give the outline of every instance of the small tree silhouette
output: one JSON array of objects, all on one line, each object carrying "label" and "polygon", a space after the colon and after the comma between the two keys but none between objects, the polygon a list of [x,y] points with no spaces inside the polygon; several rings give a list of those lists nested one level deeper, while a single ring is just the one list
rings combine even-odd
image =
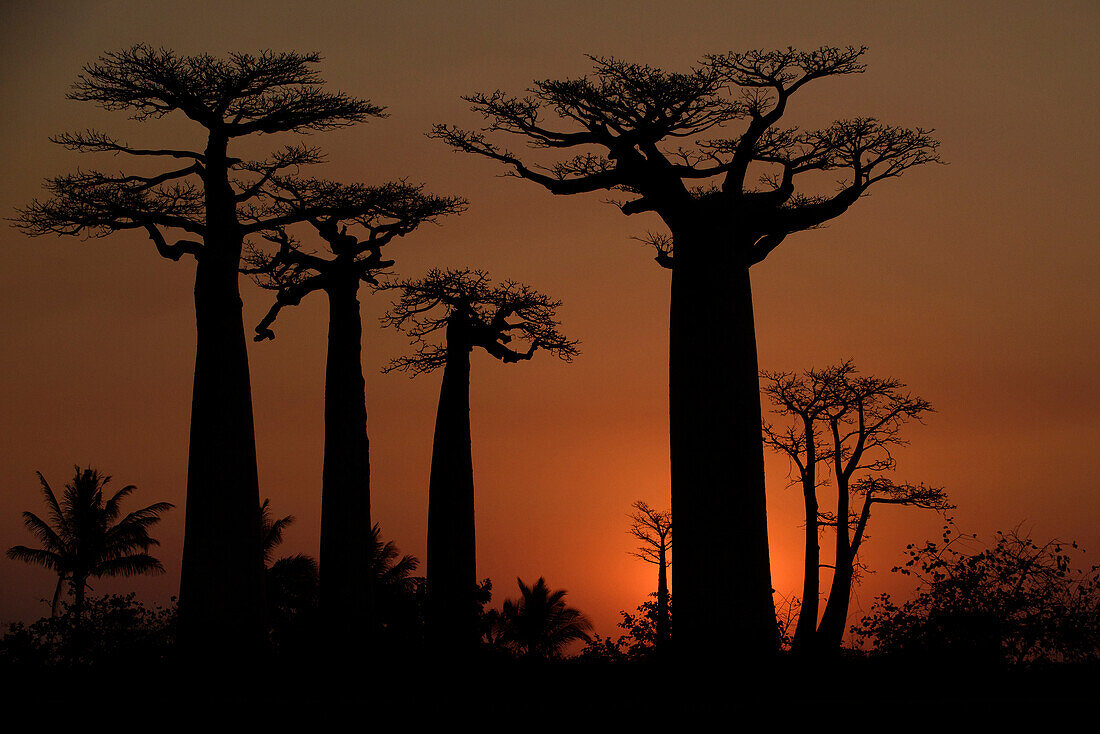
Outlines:
[{"label": "small tree silhouette", "polygon": [[670,637],[669,594],[667,578],[668,556],[672,546],[672,517],[670,511],[656,511],[643,501],[634,502],[634,512],[629,515],[632,523],[628,532],[639,542],[638,548],[630,554],[644,561],[658,566],[658,582],[656,595],[655,652],[660,657],[667,648]]},{"label": "small tree silhouette", "polygon": [[[679,528],[677,546],[678,649],[701,655],[767,656],[777,648],[769,560],[756,343],[749,271],[793,233],[812,229],[846,212],[872,185],[938,159],[930,130],[889,126],[867,117],[845,119],[815,130],[779,127],[792,96],[813,81],[863,72],[863,48],[823,47],[810,52],[792,49],[708,55],[686,74],[594,56],[591,77],[538,81],[520,98],[498,91],[464,97],[488,122],[481,132],[440,124],[431,134],[457,150],[499,161],[515,176],[537,183],[556,195],[615,190],[625,197],[618,204],[624,214],[656,212],[672,236],[656,235],[657,263],[672,270],[669,395],[673,506]],[[494,134],[517,136],[534,148],[575,155],[539,164],[528,163],[490,138]],[[804,185],[825,170],[844,174],[838,192],[820,195],[821,183]],[[733,630],[719,644],[729,648],[716,651],[713,629]],[[743,122],[740,132],[723,130],[724,125]]]},{"label": "small tree silhouette", "polygon": [[531,660],[548,660],[558,658],[566,646],[575,641],[589,641],[592,624],[582,612],[565,604],[565,590],[551,591],[542,577],[532,586],[527,586],[521,579],[516,578],[522,595],[518,599],[504,601],[500,617],[504,642],[523,658]]},{"label": "small tree silhouette", "polygon": [[[68,97],[114,111],[128,111],[132,118],[146,123],[177,112],[199,127],[205,146],[202,150],[135,147],[95,130],[58,135],[52,141],[74,151],[129,156],[140,160],[183,161],[184,166],[149,175],[85,170],[47,180],[48,200],[35,200],[18,214],[17,225],[30,235],[60,234],[99,237],[128,229],[146,233],[161,256],[176,261],[187,255],[196,259],[194,291],[197,343],[189,449],[185,530],[179,605],[179,632],[182,649],[197,659],[205,652],[241,657],[253,654],[263,643],[263,571],[259,543],[259,496],[250,382],[237,272],[245,238],[294,221],[284,213],[274,214],[261,198],[264,186],[274,175],[322,160],[317,148],[301,144],[285,146],[267,157],[249,160],[231,155],[230,144],[253,135],[323,131],[382,116],[384,108],[338,93],[325,92],[315,67],[321,56],[289,52],[234,53],[223,59],[206,54],[184,56],[138,44],[86,65]],[[165,230],[181,231],[183,238],[169,244]]]},{"label": "small tree silhouette", "polygon": [[[430,625],[436,642],[445,652],[473,646],[478,639],[476,557],[473,478],[469,413],[470,353],[478,347],[505,364],[530,359],[540,349],[569,362],[578,353],[577,342],[566,339],[559,331],[555,313],[560,304],[524,285],[509,281],[493,287],[486,272],[468,270],[432,271],[422,280],[396,282],[385,287],[400,289],[401,295],[382,322],[407,333],[418,346],[416,353],[393,360],[386,371],[399,370],[415,375],[444,368],[435,429],[429,490],[427,565]],[[522,352],[507,347],[516,338],[528,343]],[[446,333],[442,344],[427,341],[438,330]]]},{"label": "small tree silhouette", "polygon": [[[806,552],[803,596],[793,644],[798,651],[836,651],[842,644],[854,575],[859,568],[858,553],[864,539],[873,504],[902,505],[944,512],[952,508],[943,489],[922,484],[896,483],[878,473],[895,469],[893,450],[909,443],[900,437],[900,428],[909,421],[918,421],[933,408],[925,399],[912,395],[898,379],[858,375],[850,360],[835,366],[803,373],[763,372],[764,393],[771,398],[776,411],[791,422],[779,427],[764,423],[765,443],[788,457],[799,473],[806,510]],[[820,553],[818,539],[820,527],[836,528],[834,571],[825,611],[818,623]],[[829,481],[816,470],[820,462],[830,463],[837,492],[836,514],[819,510],[817,489]],[[863,499],[859,511],[852,508],[852,498]]]},{"label": "small tree silhouette", "polygon": [[121,502],[137,489],[134,485],[126,485],[107,500],[104,493],[111,478],[91,468],[81,470],[77,465],[74,476],[59,500],[41,473],[37,473],[48,512],[46,520],[29,511],[23,513],[24,525],[42,545],[39,549],[16,544],[6,552],[9,558],[43,566],[57,574],[58,579],[51,605],[51,616],[56,616],[63,583],[68,580],[74,601],[73,612],[78,617],[82,616],[89,577],[95,577],[164,573],[163,565],[147,551],[160,543],[148,534],[149,528],[160,520],[160,514],[174,508],[170,502],[158,502],[122,516]]},{"label": "small tree silhouette", "polygon": [[364,641],[362,636],[373,628],[371,590],[367,570],[369,559],[365,531],[372,526],[370,508],[370,477],[365,384],[362,369],[362,324],[358,295],[362,282],[375,283],[375,275],[394,263],[383,258],[381,250],[393,240],[443,216],[464,211],[465,201],[455,197],[439,197],[424,193],[421,186],[396,181],[375,187],[288,176],[274,177],[264,189],[277,217],[308,222],[332,255],[323,255],[307,250],[282,227],[264,236],[279,247],[274,253],[251,247],[246,255],[247,269],[262,287],[276,291],[276,301],[256,328],[256,341],[275,338],[271,326],[282,308],[297,304],[312,292],[323,291],[330,305],[325,391],[325,443],[322,486],[320,558],[320,609],[323,627],[333,642],[332,651],[342,650],[353,656]]}]

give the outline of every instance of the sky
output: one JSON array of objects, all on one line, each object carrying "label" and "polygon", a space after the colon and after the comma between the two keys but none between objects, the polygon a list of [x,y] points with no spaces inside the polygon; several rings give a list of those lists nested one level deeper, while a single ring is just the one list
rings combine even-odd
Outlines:
[{"label": "sky", "polygon": [[[387,106],[389,117],[311,138],[330,155],[316,174],[346,182],[423,181],[429,191],[468,198],[469,212],[414,233],[386,248],[401,276],[417,277],[432,267],[477,267],[561,298],[562,331],[581,342],[582,355],[569,365],[543,355],[512,366],[474,355],[471,396],[479,575],[494,580],[494,606],[540,576],[591,617],[599,634],[615,634],[619,610],[635,608],[656,588],[656,569],[631,557],[627,513],[638,498],[664,509],[669,500],[667,385],[669,275],[633,237],[663,230],[655,218],[624,216],[599,195],[553,197],[535,184],[505,177],[496,163],[454,152],[424,135],[434,122],[479,125],[461,96],[497,88],[519,94],[534,80],[585,75],[591,53],[682,71],[705,54],[761,48],[867,45],[867,73],[813,83],[794,96],[786,120],[815,128],[844,117],[872,115],[892,124],[935,128],[945,166],[924,166],[884,183],[827,227],[793,236],[752,272],[760,364],[768,370],[804,370],[852,358],[863,373],[897,377],[936,408],[897,454],[896,479],[945,486],[960,530],[982,535],[1019,526],[1037,537],[1075,539],[1100,562],[1100,483],[1092,472],[1100,439],[1097,168],[1097,3],[953,2],[313,2],[4,2],[0,8],[0,217],[40,194],[42,178],[85,166],[118,167],[124,162],[80,156],[48,143],[51,134],[95,126],[135,144],[196,144],[195,129],[173,119],[140,124],[64,97],[85,62],[139,42],[187,53],[273,50],[320,51],[327,86]],[[129,507],[165,500],[178,505],[155,530],[166,575],[93,582],[95,593],[135,590],[143,599],[164,603],[178,588],[194,344],[193,263],[164,261],[142,237],[123,233],[103,240],[26,236],[5,225],[0,239],[0,547],[30,542],[19,513],[42,510],[35,470],[60,490],[78,463],[114,475],[114,486],[138,485]],[[317,554],[326,308],[317,295],[279,315],[275,341],[249,345],[261,488],[276,512],[297,517],[280,551]],[[379,370],[408,347],[404,338],[377,325],[389,297],[362,292],[373,517],[404,552],[424,556],[429,462],[439,374],[410,378]],[[854,592],[852,619],[857,620],[881,591],[905,596],[913,583],[890,572],[908,544],[939,536],[942,518],[926,511],[887,507],[873,514],[863,558],[872,572]],[[800,593],[802,509],[784,459],[766,457],[774,587],[783,596]],[[45,614],[54,583],[46,570],[0,558],[0,624]],[[266,313],[270,296],[243,279],[246,329]]]}]

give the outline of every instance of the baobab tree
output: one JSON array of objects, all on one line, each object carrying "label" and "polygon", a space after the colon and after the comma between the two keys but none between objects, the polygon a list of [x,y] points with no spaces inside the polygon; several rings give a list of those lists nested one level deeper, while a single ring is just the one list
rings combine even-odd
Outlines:
[{"label": "baobab tree", "polygon": [[[515,176],[539,184],[557,196],[610,190],[624,195],[618,206],[625,215],[655,212],[669,229],[668,247],[657,252],[657,263],[672,270],[669,380],[672,493],[679,534],[675,564],[679,648],[689,653],[764,657],[775,652],[776,638],[768,546],[757,356],[749,268],[761,262],[791,234],[819,226],[847,211],[872,185],[938,159],[930,129],[889,126],[869,117],[843,119],[815,131],[779,126],[791,97],[812,81],[863,72],[863,48],[824,48],[806,52],[793,49],[709,55],[687,73],[672,73],[615,59],[592,57],[593,75],[577,79],[536,81],[524,97],[498,91],[465,97],[488,124],[479,132],[439,123],[430,134],[458,150],[499,161]],[[534,148],[577,154],[541,164],[527,162],[490,138],[496,134],[518,136]],[[842,173],[840,190],[823,196],[804,183],[820,172]],[[714,629],[731,630],[716,646]],[[730,123],[740,123],[740,131],[724,130]]]},{"label": "baobab tree", "polygon": [[627,516],[632,520],[628,532],[640,545],[630,554],[644,561],[658,566],[656,635],[655,640],[655,651],[658,656],[662,656],[667,648],[670,637],[669,598],[667,578],[668,558],[672,545],[672,516],[670,511],[656,511],[643,501],[639,500],[633,504],[634,511]]},{"label": "baobab tree", "polygon": [[[186,512],[179,609],[180,648],[197,657],[204,651],[246,656],[264,644],[262,555],[260,545],[259,499],[251,392],[238,274],[244,239],[289,222],[285,214],[275,217],[261,196],[265,184],[277,174],[322,160],[318,149],[303,144],[287,145],[266,158],[249,160],[231,155],[230,144],[253,135],[329,130],[383,115],[383,108],[338,92],[326,92],[315,68],[321,56],[288,52],[235,53],[224,59],[209,55],[183,56],[168,50],[139,45],[107,54],[84,67],[68,98],[93,103],[107,110],[129,112],[132,119],[149,122],[178,112],[201,130],[206,144],[202,150],[136,147],[94,130],[58,135],[51,140],[73,151],[122,155],[148,161],[183,161],[183,166],[151,174],[83,171],[46,180],[50,198],[34,201],[19,212],[17,225],[30,235],[60,234],[98,237],[129,230],[146,233],[160,256],[176,261],[186,256],[196,259],[194,288],[197,344],[189,445]],[[182,238],[169,243],[171,231],[182,232]]]},{"label": "baobab tree", "polygon": [[328,345],[324,399],[325,435],[322,488],[320,550],[320,613],[326,636],[351,655],[373,628],[368,538],[371,522],[369,448],[362,356],[362,322],[358,294],[362,283],[377,283],[375,275],[394,264],[382,255],[383,247],[425,224],[464,210],[465,202],[459,198],[434,196],[424,192],[421,186],[396,181],[379,186],[352,185],[287,175],[272,178],[265,190],[277,218],[308,223],[330,252],[324,255],[310,251],[282,227],[265,235],[278,249],[249,248],[245,271],[254,274],[260,286],[276,291],[275,302],[256,328],[256,341],[275,338],[272,326],[282,308],[300,303],[309,293],[324,292],[329,306]]},{"label": "baobab tree", "polygon": [[[469,396],[471,352],[477,347],[501,362],[512,363],[531,359],[540,349],[568,362],[578,354],[577,343],[562,335],[555,315],[560,303],[526,286],[509,280],[494,286],[483,270],[433,270],[424,279],[395,282],[386,287],[399,289],[400,296],[382,322],[406,333],[417,347],[416,353],[393,360],[387,370],[406,371],[413,376],[443,368],[443,374],[435,428],[429,486],[427,561],[429,618],[435,643],[444,654],[460,653],[473,647],[478,639],[475,521]],[[526,343],[526,349],[512,349],[513,338]],[[432,334],[444,331],[442,343],[429,340]]]},{"label": "baobab tree", "polygon": [[[783,426],[764,424],[765,441],[770,447],[787,456],[798,472],[806,508],[806,544],[802,606],[793,643],[797,651],[807,653],[831,652],[839,649],[845,629],[852,584],[859,566],[858,553],[864,539],[873,504],[901,505],[945,512],[952,508],[943,489],[922,484],[896,483],[880,473],[895,469],[894,449],[908,444],[900,435],[901,426],[933,410],[927,401],[908,392],[899,380],[859,375],[851,360],[823,369],[811,369],[802,374],[786,372],[762,372],[765,394],[771,398],[775,411],[787,421]],[[835,527],[836,535],[832,580],[824,613],[819,623],[820,568],[819,531],[824,527]],[[837,493],[836,513],[820,511],[817,490],[829,482],[830,474]],[[831,468],[831,472],[818,472],[821,463]],[[857,511],[853,506],[853,498],[862,503]]]},{"label": "baobab tree", "polygon": [[[835,367],[823,370],[811,369],[800,375],[794,373],[761,371],[762,391],[771,401],[775,410],[789,421],[784,425],[778,426],[767,422],[763,424],[764,441],[767,446],[785,455],[796,469],[803,496],[805,512],[805,533],[803,587],[798,619],[791,647],[797,652],[813,649],[819,615],[820,593],[820,515],[818,490],[828,479],[818,474],[818,466],[828,458],[827,447],[821,443],[820,425],[828,403],[829,390]],[[839,368],[847,369],[849,362]]]},{"label": "baobab tree", "polygon": [[[825,651],[839,650],[845,631],[857,553],[863,539],[871,506],[874,502],[907,505],[945,512],[951,507],[942,488],[906,484],[898,485],[873,475],[896,468],[893,450],[909,443],[901,437],[901,427],[912,421],[921,422],[925,414],[932,411],[931,403],[908,391],[904,383],[896,379],[860,376],[850,364],[847,369],[837,369],[830,384],[830,407],[826,410],[827,440],[830,445],[830,460],[837,496],[834,571],[826,605],[818,630],[818,647]],[[863,496],[863,510],[857,518],[852,517],[851,500],[853,496]]]}]

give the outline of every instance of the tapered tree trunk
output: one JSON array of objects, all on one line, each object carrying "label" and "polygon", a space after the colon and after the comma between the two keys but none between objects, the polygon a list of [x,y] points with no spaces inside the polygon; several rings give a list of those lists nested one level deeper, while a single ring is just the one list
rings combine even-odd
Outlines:
[{"label": "tapered tree trunk", "polygon": [[361,647],[374,629],[368,541],[371,529],[369,444],[366,425],[365,388],[361,358],[362,323],[357,293],[359,281],[356,276],[326,288],[329,302],[329,322],[325,393],[325,441],[322,496],[320,554],[320,608],[324,629],[330,645],[339,645],[350,654]]},{"label": "tapered tree trunk", "polygon": [[776,622],[770,577],[758,371],[751,288],[744,251],[716,233],[703,230],[676,231],[670,319],[670,415],[672,502],[677,525],[677,551],[673,560],[677,602],[676,654],[688,663],[703,658],[761,660],[773,655],[777,645]]},{"label": "tapered tree trunk", "polygon": [[666,548],[662,537],[662,543],[659,549],[659,567],[657,597],[656,644],[657,657],[662,660],[666,658],[670,639],[669,609],[668,604],[669,596],[667,578],[667,561]]},{"label": "tapered tree trunk", "polygon": [[205,180],[207,231],[196,269],[195,296],[197,347],[191,418],[184,539],[179,606],[179,640],[182,653],[196,660],[208,655],[235,662],[246,662],[264,647],[263,568],[260,535],[259,496],[250,381],[238,277],[242,239],[227,178],[226,141],[212,137],[207,152]]},{"label": "tapered tree trunk", "polygon": [[805,467],[803,471],[803,489],[806,523],[805,534],[803,594],[798,622],[792,644],[793,651],[798,654],[812,653],[815,643],[820,601],[820,556],[819,533],[819,508],[817,498],[816,468],[817,462],[814,428],[811,418],[805,417],[804,422],[804,434],[806,438],[807,451]]},{"label": "tapered tree trunk", "polygon": [[447,359],[443,375],[435,429],[429,488],[427,555],[427,575],[429,599],[429,619],[433,643],[444,656],[459,655],[474,648],[477,640],[477,622],[475,601],[476,579],[476,558],[473,479],[469,410],[470,352],[462,335],[462,327],[452,322],[447,329]]},{"label": "tapered tree trunk", "polygon": [[834,572],[827,601],[817,633],[817,646],[822,653],[831,654],[839,651],[845,630],[849,606],[852,581],[852,547],[849,532],[849,495],[847,481],[840,480],[838,488],[837,518]]},{"label": "tapered tree trunk", "polygon": [[814,649],[818,620],[820,601],[820,555],[818,514],[819,510],[815,492],[804,489],[804,500],[806,515],[803,594],[799,616],[792,644],[793,651],[799,654],[808,653]]},{"label": "tapered tree trunk", "polygon": [[82,618],[85,604],[87,582],[86,580],[87,576],[74,576],[73,587],[74,602],[73,609],[75,616],[78,620]]},{"label": "tapered tree trunk", "polygon": [[64,576],[59,574],[58,582],[55,588],[55,592],[52,598],[51,607],[51,617],[56,617],[60,598],[62,591],[64,580]]}]

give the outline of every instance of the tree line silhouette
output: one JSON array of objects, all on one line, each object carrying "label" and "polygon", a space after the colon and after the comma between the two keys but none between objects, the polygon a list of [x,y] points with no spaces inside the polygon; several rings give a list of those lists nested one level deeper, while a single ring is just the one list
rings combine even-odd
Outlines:
[{"label": "tree line silhouette", "polygon": [[[434,195],[405,179],[378,184],[330,182],[300,173],[325,160],[320,149],[300,141],[255,159],[235,156],[244,139],[273,134],[321,132],[386,117],[385,107],[325,88],[317,54],[273,52],[186,56],[140,44],[87,63],[68,96],[145,121],[181,114],[205,136],[202,150],[135,147],[95,129],[57,135],[51,140],[75,152],[112,154],[164,164],[157,174],[89,169],[46,179],[47,195],[20,209],[14,223],[28,235],[104,236],[127,230],[143,231],[162,258],[195,260],[196,351],[176,648],[191,659],[257,660],[271,643],[289,648],[318,638],[326,656],[356,658],[385,636],[458,660],[495,648],[527,658],[556,657],[569,644],[587,640],[587,658],[666,658],[672,643],[670,565],[676,585],[676,657],[687,664],[715,657],[763,662],[781,647],[771,580],[763,471],[765,445],[790,458],[805,504],[805,574],[793,649],[812,655],[840,650],[873,505],[904,505],[944,512],[951,509],[943,489],[888,479],[904,423],[920,420],[932,407],[896,380],[859,375],[851,362],[802,374],[759,371],[750,272],[790,235],[815,228],[845,213],[874,184],[938,160],[933,132],[856,116],[810,130],[780,125],[793,95],[812,81],[864,72],[864,47],[707,54],[686,74],[594,56],[589,77],[538,81],[520,97],[497,91],[463,97],[484,123],[480,131],[439,123],[428,134],[458,151],[487,158],[556,195],[614,191],[623,214],[655,212],[669,232],[647,235],[659,266],[671,270],[670,373],[671,511],[658,511],[639,501],[630,516],[637,556],[659,567],[654,601],[623,618],[631,640],[592,639],[590,622],[541,578],[498,611],[484,610],[491,584],[477,582],[469,387],[472,353],[476,347],[505,364],[529,360],[540,350],[569,362],[580,346],[560,332],[557,301],[519,282],[493,280],[481,269],[432,270],[422,278],[394,278],[393,242],[467,208],[463,197]],[[273,304],[254,329],[256,342],[274,338],[278,314],[321,290],[329,305],[319,563],[306,556],[272,559],[291,517],[275,518],[259,492],[247,349],[239,282],[242,273],[273,294]],[[381,322],[407,334],[416,351],[393,360],[387,369],[418,375],[442,369],[429,486],[426,579],[412,577],[419,563],[382,540],[372,512],[360,297],[365,282],[368,294],[393,291],[397,298]],[[51,520],[24,515],[42,550],[16,546],[8,554],[58,572],[54,611],[68,579],[80,618],[88,576],[160,571],[147,530],[170,505],[159,502],[119,520],[119,503],[133,488],[102,500],[103,477],[80,469],[61,505],[42,478]],[[835,565],[824,612],[820,613],[820,533],[833,528]],[[510,137],[559,157],[548,163],[529,163],[497,141]],[[79,549],[55,532],[94,516],[103,538],[83,532]],[[822,510],[817,493],[828,478],[836,488],[836,510]],[[762,385],[783,424],[762,421]],[[840,175],[840,189],[824,194],[821,180]],[[676,514],[676,554],[672,554],[672,512]]]}]

